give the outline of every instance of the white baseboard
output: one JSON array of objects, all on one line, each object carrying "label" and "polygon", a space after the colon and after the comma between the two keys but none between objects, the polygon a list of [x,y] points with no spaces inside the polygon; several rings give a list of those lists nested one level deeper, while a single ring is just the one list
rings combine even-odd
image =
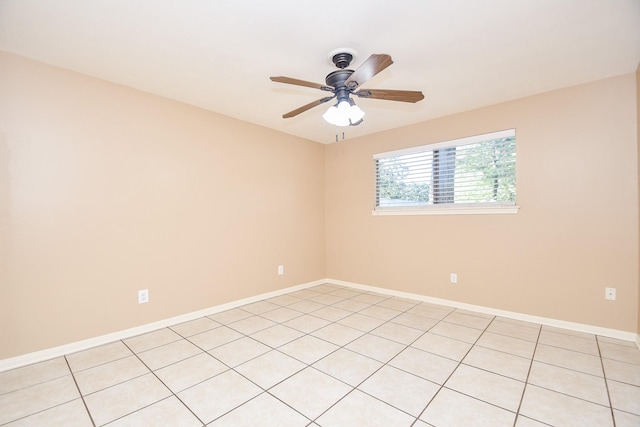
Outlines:
[{"label": "white baseboard", "polygon": [[132,328],[92,338],[6,359],[0,360],[0,372],[59,357],[98,346],[150,332],[159,329],[179,324],[255,302],[303,289],[326,283],[326,279],[315,281],[238,300],[170,318],[146,324]]},{"label": "white baseboard", "polygon": [[326,279],[325,283],[349,287],[357,289],[375,292],[388,295],[417,300],[430,303],[453,307],[518,320],[524,321],[581,332],[628,341],[635,342],[640,350],[640,335],[635,333],[589,325],[542,317],[530,315],[487,307],[469,304],[455,301],[436,298],[423,295],[397,291],[379,287],[348,282],[332,279]]},{"label": "white baseboard", "polygon": [[613,338],[634,342],[640,350],[640,334],[595,326],[530,315],[459,302],[399,291],[327,278],[290,287],[238,300],[197,311],[124,330],[68,344],[11,358],[0,360],[0,372],[40,362],[146,333],[162,328],[175,325],[269,298],[327,283],[342,286],[398,297],[406,298],[508,318]]}]

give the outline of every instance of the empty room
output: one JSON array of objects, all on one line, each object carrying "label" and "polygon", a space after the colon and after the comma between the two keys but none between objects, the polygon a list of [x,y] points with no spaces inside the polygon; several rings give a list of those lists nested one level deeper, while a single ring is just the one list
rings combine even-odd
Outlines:
[{"label": "empty room", "polygon": [[430,0],[297,2],[290,0],[241,1],[0,0],[0,426],[111,426],[443,427],[640,426],[640,2],[636,0]]}]

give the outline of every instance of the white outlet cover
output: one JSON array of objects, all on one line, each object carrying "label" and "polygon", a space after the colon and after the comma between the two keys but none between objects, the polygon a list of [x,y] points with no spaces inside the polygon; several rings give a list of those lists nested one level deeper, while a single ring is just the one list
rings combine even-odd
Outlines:
[{"label": "white outlet cover", "polygon": [[138,293],[138,303],[141,304],[149,302],[149,293],[148,289],[144,289],[146,290],[139,290]]},{"label": "white outlet cover", "polygon": [[616,288],[605,288],[605,299],[610,300],[616,300]]},{"label": "white outlet cover", "polygon": [[451,273],[450,278],[450,282],[454,284],[457,283],[457,274],[455,273]]},{"label": "white outlet cover", "polygon": [[283,275],[284,273],[284,269],[283,265],[278,265],[278,275]]}]

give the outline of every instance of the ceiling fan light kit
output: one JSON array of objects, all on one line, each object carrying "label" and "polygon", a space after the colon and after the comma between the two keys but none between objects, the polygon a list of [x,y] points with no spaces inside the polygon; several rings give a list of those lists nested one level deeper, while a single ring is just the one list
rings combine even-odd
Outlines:
[{"label": "ceiling fan light kit", "polygon": [[332,106],[323,114],[323,118],[329,123],[336,126],[352,126],[360,124],[363,120],[365,113],[354,103],[352,99],[343,100]]},{"label": "ceiling fan light kit", "polygon": [[373,90],[357,90],[360,86],[393,63],[391,57],[386,54],[372,54],[356,71],[347,69],[355,55],[355,51],[347,49],[339,49],[330,53],[331,60],[339,69],[327,75],[325,79],[326,85],[319,84],[282,76],[271,77],[271,81],[314,88],[333,93],[333,96],[322,98],[305,105],[283,115],[283,118],[290,118],[337,97],[337,103],[333,105],[323,114],[323,118],[332,125],[339,126],[354,126],[363,123],[364,111],[355,105],[351,95],[368,98],[415,103],[425,98],[421,91],[385,90],[381,89]]}]

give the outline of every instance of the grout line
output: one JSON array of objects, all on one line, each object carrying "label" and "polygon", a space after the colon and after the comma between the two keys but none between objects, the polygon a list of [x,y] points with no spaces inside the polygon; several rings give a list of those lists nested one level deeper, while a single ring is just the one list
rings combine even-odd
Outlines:
[{"label": "grout line", "polygon": [[[3,422],[0,426],[7,426],[14,423],[18,421],[24,420],[35,415],[41,414],[45,412],[59,407],[73,402],[80,398],[74,398],[74,399],[56,404],[52,406],[41,409],[34,412],[19,416],[18,418]],[[85,410],[87,410],[90,420],[93,424],[93,420],[85,404]],[[52,380],[48,380],[47,382]]]},{"label": "grout line", "polygon": [[600,342],[597,335],[596,340],[600,361],[603,373],[603,379],[607,393],[607,396],[612,419],[613,421],[613,427],[616,427],[616,422],[615,417],[614,410],[611,398],[611,394],[609,390],[609,385],[607,379],[606,371],[604,365],[602,353],[600,346]]},{"label": "grout line", "polygon": [[158,376],[137,354],[123,341],[123,343],[138,359],[149,371],[153,375],[154,375],[159,382],[171,393],[171,396],[164,398],[138,409],[137,410],[125,415],[121,418],[128,416],[145,408],[151,406],[172,396],[176,397],[187,409],[188,411],[192,413],[197,420],[205,427],[206,423],[200,419],[186,403],[182,401],[178,395],[169,387]]},{"label": "grout line", "polygon": [[[472,345],[470,347],[467,351],[464,356],[461,357],[459,361],[457,361],[457,365],[451,372],[447,378],[443,381],[438,390],[434,395],[427,403],[414,422],[415,423],[424,413],[429,406],[435,399],[445,386],[445,385],[461,365],[463,360],[464,360],[480,339],[491,323],[495,320],[495,315],[483,330],[481,334],[477,337],[473,344],[467,343]],[[432,329],[447,317],[450,313],[439,321],[428,330],[425,334]],[[472,396],[468,396],[474,399],[480,400]],[[445,338],[451,338],[450,336]]]},{"label": "grout line", "polygon": [[[312,368],[323,374],[328,376],[347,385],[351,390],[323,411],[311,421],[316,421],[324,414],[356,390],[366,394],[379,401],[381,400],[357,388],[374,375],[388,363],[383,363],[366,355],[357,352],[345,347],[348,345],[370,333],[374,330],[387,323],[390,323],[391,320],[403,314],[409,309],[399,312],[399,314],[390,319],[386,320],[371,317],[384,322],[368,331],[364,331],[341,324],[340,321],[355,314],[360,314],[366,316],[366,314],[361,314],[360,312],[392,298],[391,296],[390,298],[386,298],[373,304],[367,303],[368,306],[356,311],[340,309],[342,310],[351,312],[348,315],[335,321],[330,321],[331,323],[317,330],[327,327],[333,324],[338,324],[345,327],[356,330],[361,333],[359,336],[341,346],[333,342],[331,342],[307,333],[306,335],[322,340],[339,347],[336,349],[310,364],[307,364],[307,368]],[[355,387],[338,378],[319,369],[313,365],[342,349],[352,352],[359,355],[370,359],[382,364],[379,368],[375,370],[359,383]],[[359,293],[326,306],[331,307],[338,303],[353,299],[365,293]],[[409,346],[405,344],[399,343],[400,344],[406,346],[390,359],[390,360],[394,358]],[[392,407],[405,413],[406,412],[394,406],[387,402],[382,402]],[[381,307],[396,311],[399,311],[382,306]],[[378,338],[386,339],[383,336]],[[414,415],[408,414],[412,417]],[[321,310],[319,309],[314,311]],[[307,314],[311,314],[312,312]],[[286,381],[284,380],[280,382]]]},{"label": "grout line", "polygon": [[516,417],[514,421],[514,427],[516,426],[518,419],[520,415],[520,412],[526,391],[529,384],[529,378],[535,357],[541,333],[542,333],[542,325],[538,332],[538,336],[535,343],[534,350],[532,354],[527,375],[524,382],[525,383],[520,400],[516,413]]},{"label": "grout line", "polygon": [[88,415],[93,426],[94,427],[96,427],[96,424],[90,411],[85,400],[84,396],[81,391],[75,377],[75,375],[73,371],[70,366],[68,359],[67,361],[67,356],[64,356],[64,359],[70,372],[75,385],[77,389],[81,399],[82,399],[83,405]]},{"label": "grout line", "polygon": [[[322,339],[302,331],[298,331],[304,334],[303,335],[278,347],[273,347],[269,345],[265,344],[272,349],[269,351],[278,351],[279,353],[291,358],[304,364],[305,367],[295,372],[268,388],[264,388],[242,373],[236,370],[237,367],[249,362],[269,352],[265,353],[243,362],[236,366],[229,368],[236,373],[244,378],[254,384],[262,390],[262,393],[254,397],[248,401],[238,406],[233,408],[224,414],[223,414],[215,419],[219,419],[232,411],[265,393],[274,398],[293,410],[298,413],[309,421],[308,425],[315,422],[307,416],[280,399],[268,391],[297,374],[307,368],[318,369],[312,366],[312,365],[288,355],[277,349],[304,336],[312,336],[315,338]],[[312,315],[309,313],[322,309],[323,307],[317,309],[310,312],[302,313],[299,317],[303,315]],[[323,358],[337,351],[343,347],[338,347],[327,355],[323,356]],[[275,322],[275,325],[270,326],[280,325],[287,326],[282,322]],[[267,312],[269,311],[258,314],[254,314],[254,316],[258,316],[264,318],[261,314],[269,313]],[[318,330],[335,323],[330,321],[330,323],[318,329]],[[252,332],[251,336],[252,335],[261,331],[269,328],[270,327],[264,329]],[[245,337],[256,340],[250,336],[243,333],[244,337]],[[307,301],[317,296],[313,296],[310,298],[306,298]],[[329,307],[329,305],[322,304],[326,306],[325,307]],[[286,322],[293,319],[288,319]],[[285,305],[280,307],[286,307]],[[318,295],[323,295],[322,293]],[[278,310],[276,309],[270,311]],[[270,318],[266,320],[271,320]],[[326,318],[322,320],[327,320]],[[291,310],[298,311],[293,309]],[[312,362],[316,363],[317,361]],[[259,342],[261,341],[255,340]]]},{"label": "grout line", "polygon": [[[272,348],[266,353],[263,353],[257,356],[232,367],[226,364],[229,368],[237,374],[241,376],[255,385],[263,391],[261,393],[245,402],[231,409],[225,413],[216,418],[217,419],[222,417],[241,406],[256,398],[265,393],[271,396],[281,402],[295,411],[308,420],[310,424],[314,422],[307,416],[301,413],[297,410],[286,403],[282,401],[274,395],[269,392],[270,389],[287,380],[301,371],[310,367],[314,369],[311,365],[305,362],[288,355],[277,349],[297,339],[298,339],[311,334],[300,331],[298,331],[304,334],[302,336],[283,344],[278,347],[273,347],[267,344],[261,342],[252,337],[251,335],[258,333],[269,328],[277,325],[281,325],[286,326],[283,322],[274,321],[263,316],[262,315],[270,311],[274,311],[278,309],[287,306],[281,306],[268,311],[257,314],[251,313],[252,317],[257,316],[274,322],[274,325],[269,326],[263,329],[257,330],[248,335],[241,331],[235,330],[243,335],[242,339],[243,338],[248,338]],[[298,361],[304,364],[305,367],[293,373],[270,387],[266,389],[260,385],[256,383],[250,378],[246,376],[242,373],[236,370],[237,367],[249,362],[268,353],[271,351],[278,351],[279,353]],[[306,314],[311,315],[310,312],[304,313],[299,311],[300,315],[295,318],[300,317]],[[235,322],[231,322],[223,325],[228,327]],[[340,349],[342,347],[337,347],[339,348],[328,354],[330,354]],[[322,307],[315,310],[312,310],[312,312],[317,311],[323,308]],[[331,305],[322,304],[326,307],[328,307]],[[335,323],[330,321],[329,325]],[[317,296],[313,296],[310,298],[315,298]],[[286,322],[293,319],[287,319]],[[311,300],[308,297],[306,300]],[[213,357],[217,360],[218,359],[211,355]],[[238,309],[242,309],[239,306]],[[242,338],[238,338],[236,341]],[[221,345],[225,345],[229,343],[227,343]],[[220,362],[224,364],[224,362],[220,361]],[[326,324],[324,327],[328,326]],[[291,310],[298,311],[293,309]],[[221,347],[219,346],[214,348]],[[241,319],[240,321],[245,319]],[[321,338],[315,337],[319,339]],[[323,356],[326,357],[327,355]]]}]

